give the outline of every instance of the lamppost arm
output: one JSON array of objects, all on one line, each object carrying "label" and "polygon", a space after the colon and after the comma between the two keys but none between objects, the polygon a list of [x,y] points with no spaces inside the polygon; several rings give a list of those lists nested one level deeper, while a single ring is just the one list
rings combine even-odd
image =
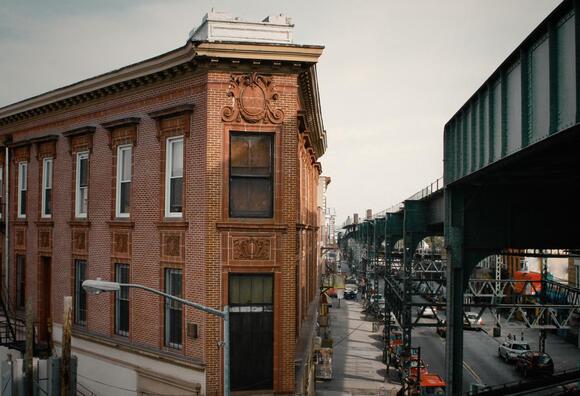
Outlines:
[{"label": "lamppost arm", "polygon": [[224,366],[223,385],[223,395],[230,396],[230,336],[229,321],[230,319],[229,306],[225,305],[223,311],[212,308],[196,303],[181,298],[144,285],[103,281],[98,278],[97,280],[84,280],[83,287],[87,292],[94,293],[118,291],[123,287],[141,289],[178,302],[196,309],[222,318],[223,320],[223,332],[224,336],[223,355]]},{"label": "lamppost arm", "polygon": [[224,318],[226,314],[222,311],[189,301],[170,294],[165,293],[156,289],[148,287],[138,284],[131,284],[119,283],[119,286],[122,287],[135,288],[145,290],[150,292],[179,302],[197,309],[219,317]]}]

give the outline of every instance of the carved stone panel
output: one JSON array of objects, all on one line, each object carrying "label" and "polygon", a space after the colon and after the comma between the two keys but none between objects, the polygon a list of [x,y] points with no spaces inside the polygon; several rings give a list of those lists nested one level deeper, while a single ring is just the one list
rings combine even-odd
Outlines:
[{"label": "carved stone panel", "polygon": [[84,228],[72,228],[72,250],[73,254],[84,255],[88,254],[88,230]]},{"label": "carved stone panel", "polygon": [[20,250],[26,250],[26,228],[24,227],[15,227],[15,249]]},{"label": "carved stone panel", "polygon": [[234,238],[232,242],[232,256],[233,260],[271,260],[271,240],[268,238],[249,238]]},{"label": "carved stone panel", "polygon": [[275,107],[275,102],[278,98],[272,77],[256,73],[244,74],[237,74],[235,73],[231,75],[229,88],[227,95],[233,98],[233,104],[226,106],[221,109],[222,120],[226,122],[240,122],[243,120],[250,123],[256,123],[261,122],[266,123],[279,124],[283,122],[284,118],[284,113],[282,109]]},{"label": "carved stone panel", "polygon": [[51,252],[52,248],[52,229],[47,227],[45,228],[38,228],[38,247],[39,251],[46,252]]},{"label": "carved stone panel", "polygon": [[161,235],[161,254],[163,260],[172,261],[177,261],[182,262],[184,259],[184,233],[180,231],[163,231]]},{"label": "carved stone panel", "polygon": [[119,231],[114,231],[112,234],[112,241],[113,245],[112,250],[114,256],[117,257],[128,258],[131,253],[131,246],[130,248],[131,240],[131,236],[130,231],[121,230]]}]

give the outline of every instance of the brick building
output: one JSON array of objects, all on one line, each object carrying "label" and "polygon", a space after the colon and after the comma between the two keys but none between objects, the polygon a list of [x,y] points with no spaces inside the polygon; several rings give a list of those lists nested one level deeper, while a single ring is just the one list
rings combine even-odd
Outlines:
[{"label": "brick building", "polygon": [[220,310],[226,303],[231,306],[232,389],[244,390],[265,389],[280,393],[295,393],[295,361],[310,361],[296,342],[317,296],[319,271],[317,193],[321,167],[318,161],[326,149],[315,66],[324,47],[292,44],[292,23],[284,16],[270,17],[256,24],[213,12],[207,15],[184,46],[156,57],[1,108],[0,115],[2,195],[9,197],[2,214],[8,249],[2,244],[2,286],[16,315],[21,314],[26,300],[34,301],[40,341],[60,345],[64,296],[74,296],[73,353],[79,357],[79,382],[100,394],[221,394],[223,368],[219,343],[222,339],[222,320],[134,289],[107,295],[87,295],[80,286],[83,280],[99,278],[146,285]]}]

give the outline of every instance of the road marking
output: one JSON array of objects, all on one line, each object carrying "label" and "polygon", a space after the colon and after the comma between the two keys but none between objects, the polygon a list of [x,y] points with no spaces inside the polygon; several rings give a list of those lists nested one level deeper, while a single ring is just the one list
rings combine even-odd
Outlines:
[{"label": "road marking", "polygon": [[479,384],[482,384],[482,380],[481,379],[469,365],[465,362],[463,362],[463,366],[474,378]]}]

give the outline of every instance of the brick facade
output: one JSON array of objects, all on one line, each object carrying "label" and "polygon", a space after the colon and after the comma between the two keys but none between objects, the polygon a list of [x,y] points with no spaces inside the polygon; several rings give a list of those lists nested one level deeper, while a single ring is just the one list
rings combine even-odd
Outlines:
[{"label": "brick facade", "polygon": [[[220,309],[228,302],[229,273],[265,273],[274,275],[274,350],[273,387],[276,393],[294,393],[295,347],[300,325],[317,294],[319,245],[317,203],[318,182],[321,169],[317,159],[324,152],[313,141],[313,136],[320,135],[312,108],[318,94],[304,85],[304,79],[316,74],[311,62],[218,62],[205,58],[146,76],[123,81],[49,104],[11,112],[10,108],[0,109],[0,133],[10,148],[10,296],[16,298],[15,255],[26,255],[26,298],[35,302],[37,316],[49,324],[42,337],[48,339],[52,321],[59,328],[64,296],[74,295],[74,259],[87,260],[87,279],[114,280],[116,263],[128,264],[130,282],[164,290],[164,268],[177,268],[183,271],[183,298]],[[222,351],[217,346],[222,337],[222,320],[184,307],[182,349],[164,346],[164,303],[159,297],[137,290],[130,290],[129,336],[115,335],[115,296],[111,295],[88,296],[86,326],[75,325],[73,336],[95,346],[92,352],[98,354],[99,346],[113,342],[119,349],[134,355],[152,357],[169,364],[203,373],[202,391],[211,396],[222,393]],[[274,134],[274,209],[272,219],[229,218],[229,137],[231,131]],[[231,119],[228,109],[232,106],[232,79],[235,75],[254,76],[260,74],[271,79],[273,111],[256,120],[247,114]],[[165,217],[166,142],[171,136],[183,136],[184,149],[182,217]],[[115,208],[117,181],[117,146],[131,143],[130,216],[117,219]],[[76,153],[89,152],[88,216],[82,219],[75,216]],[[53,158],[52,217],[41,217],[42,168],[43,158]],[[26,219],[17,218],[18,162],[28,162]],[[240,246],[261,247],[261,254],[249,258],[240,253]],[[198,338],[188,336],[187,324],[198,325]]]}]

